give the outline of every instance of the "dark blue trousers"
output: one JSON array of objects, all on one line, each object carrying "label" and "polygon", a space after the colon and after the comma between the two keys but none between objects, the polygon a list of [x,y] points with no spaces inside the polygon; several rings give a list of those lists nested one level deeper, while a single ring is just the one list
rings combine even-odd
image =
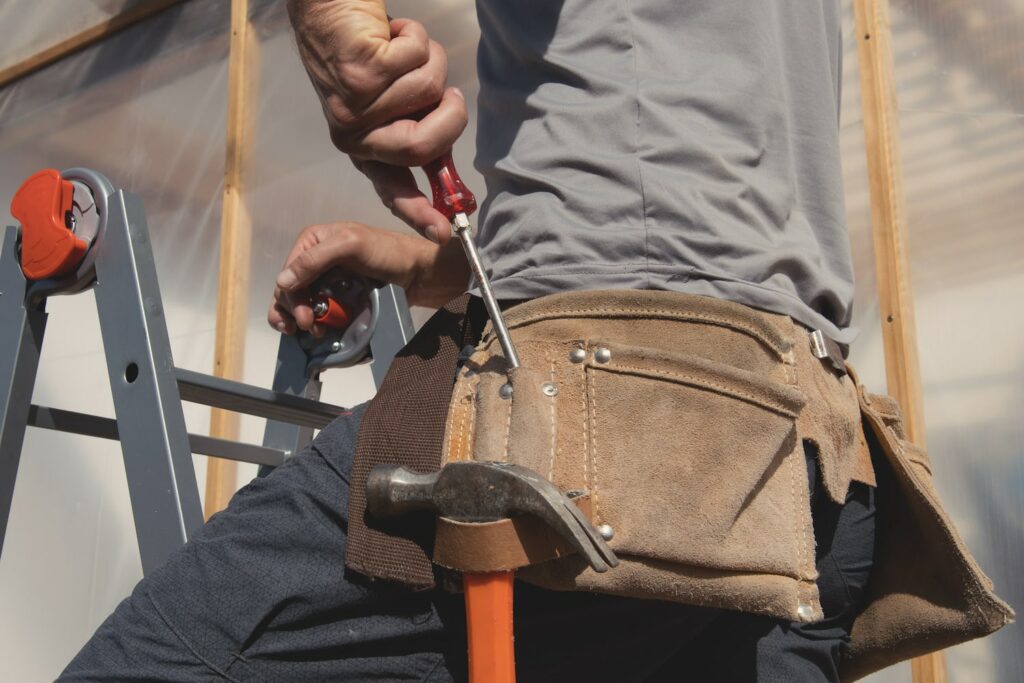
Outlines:
[{"label": "dark blue trousers", "polygon": [[[461,596],[442,591],[416,592],[351,574],[344,569],[349,481],[357,430],[365,405],[325,428],[311,446],[266,477],[255,480],[237,493],[227,510],[214,516],[165,566],[145,578],[104,623],[62,674],[61,681],[452,681],[466,678],[464,613]],[[845,507],[830,503],[813,475],[811,482],[822,600],[827,619],[817,624],[792,624],[761,617],[667,603],[590,594],[553,592],[517,583],[515,607],[517,671],[521,682],[548,681],[836,681],[838,662],[858,600],[871,568],[874,543],[873,489],[855,484]]]}]

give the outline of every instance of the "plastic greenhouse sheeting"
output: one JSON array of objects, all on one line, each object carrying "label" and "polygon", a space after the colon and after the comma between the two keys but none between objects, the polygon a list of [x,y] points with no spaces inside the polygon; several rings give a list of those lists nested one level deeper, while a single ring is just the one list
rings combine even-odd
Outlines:
[{"label": "plastic greenhouse sheeting", "polygon": [[[1015,411],[1024,382],[1024,315],[1016,300],[1024,289],[1020,222],[1024,212],[1024,87],[1006,74],[1020,73],[1023,0],[979,0],[966,9],[949,0],[892,0],[908,209],[929,442],[939,486],[962,532],[1004,597],[1019,608],[1024,597],[1011,569],[1024,561],[1024,465],[1020,456],[1024,435]],[[107,174],[116,185],[143,196],[177,365],[204,372],[212,369],[226,109],[229,3],[220,0],[190,0],[0,91],[0,195],[6,203],[24,176],[41,167],[88,166]],[[142,575],[118,445],[50,432],[28,430],[0,574],[0,657],[7,680],[50,681]],[[330,144],[318,102],[299,63],[281,1],[253,1],[251,15],[259,47],[251,149],[244,194],[253,219],[252,269],[244,380],[269,387],[278,337],[263,321],[272,282],[297,231],[308,224],[348,219],[404,230],[378,202],[369,185]],[[862,330],[851,357],[868,387],[881,392],[885,384],[851,1],[843,0],[845,52],[841,138],[849,222],[858,279],[855,324]],[[54,298],[34,402],[113,416],[99,334],[91,294]],[[454,150],[463,177],[482,200],[483,182],[473,169],[476,24],[473,0],[387,2],[391,15],[418,18],[449,52],[450,80],[467,94],[472,122]],[[10,0],[0,8],[0,68],[119,10],[129,3],[103,0],[50,3]],[[1019,626],[1011,626],[994,637],[948,651],[951,680],[1000,681],[1024,679]],[[345,406],[364,400],[373,392],[367,368],[328,372],[323,398]],[[910,683],[909,665],[901,665],[870,678],[876,683]],[[185,404],[190,431],[206,432],[209,410]],[[243,417],[243,439],[259,441],[263,422]],[[205,458],[195,457],[201,488]],[[242,480],[255,470],[242,467]]]},{"label": "plastic greenhouse sheeting", "polygon": [[85,29],[108,19],[127,9],[143,4],[146,0],[63,0],[56,2],[41,2],[37,0],[5,0],[0,6],[0,69],[6,68],[52,45],[69,38]]}]

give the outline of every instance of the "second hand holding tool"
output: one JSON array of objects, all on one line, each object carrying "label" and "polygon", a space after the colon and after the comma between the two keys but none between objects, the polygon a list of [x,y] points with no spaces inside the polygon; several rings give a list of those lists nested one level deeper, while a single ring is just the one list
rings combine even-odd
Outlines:
[{"label": "second hand holding tool", "polygon": [[433,197],[433,207],[449,220],[454,234],[460,239],[473,273],[479,283],[480,293],[506,360],[509,371],[519,367],[520,362],[484,269],[474,241],[469,217],[477,208],[476,199],[458,175],[450,150],[437,159],[423,166],[428,178]]}]

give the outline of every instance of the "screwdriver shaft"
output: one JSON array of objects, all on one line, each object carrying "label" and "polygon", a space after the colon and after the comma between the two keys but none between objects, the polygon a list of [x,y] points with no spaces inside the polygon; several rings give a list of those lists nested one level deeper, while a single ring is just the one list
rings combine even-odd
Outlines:
[{"label": "screwdriver shaft", "polygon": [[507,362],[507,369],[511,370],[519,367],[520,362],[499,307],[495,298],[474,242],[468,216],[461,212],[456,214],[452,222],[453,230],[461,242],[470,264],[473,273],[479,284],[481,296],[502,350]]}]

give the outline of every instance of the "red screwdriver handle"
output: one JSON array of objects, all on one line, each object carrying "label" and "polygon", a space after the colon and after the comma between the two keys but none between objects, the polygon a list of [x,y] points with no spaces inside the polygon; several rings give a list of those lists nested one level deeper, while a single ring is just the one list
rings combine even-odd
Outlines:
[{"label": "red screwdriver handle", "polygon": [[426,173],[431,187],[433,198],[433,207],[452,221],[457,213],[463,213],[469,216],[477,209],[477,203],[474,195],[466,186],[460,177],[455,167],[450,151],[422,167]]}]

